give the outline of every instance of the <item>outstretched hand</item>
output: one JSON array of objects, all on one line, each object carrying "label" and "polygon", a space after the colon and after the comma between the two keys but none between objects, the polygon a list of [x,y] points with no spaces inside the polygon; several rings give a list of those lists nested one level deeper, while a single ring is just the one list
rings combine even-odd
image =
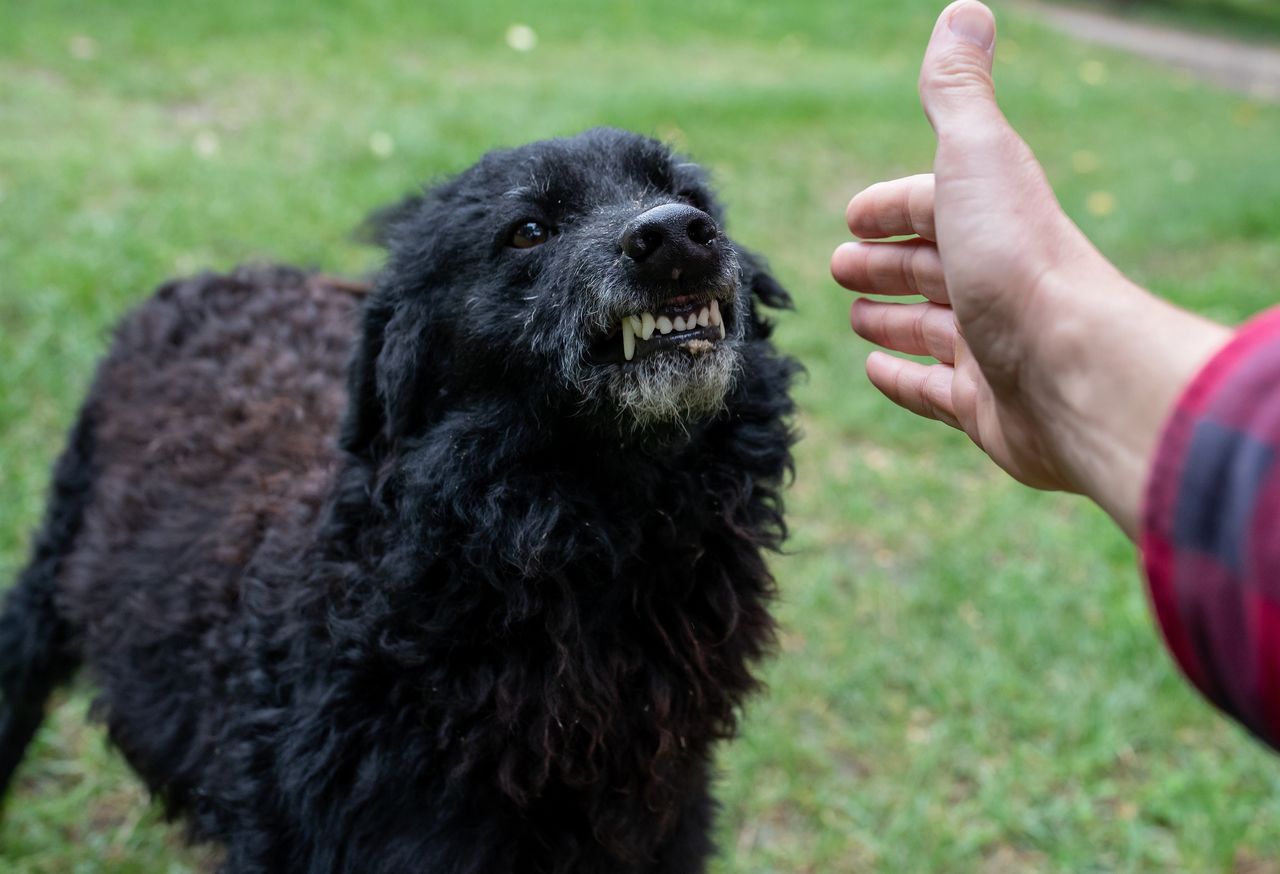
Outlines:
[{"label": "outstretched hand", "polygon": [[[926,365],[876,352],[867,360],[867,373],[874,385],[894,402],[915,413],[944,422],[963,431],[1002,467],[1025,484],[1044,489],[1071,489],[1072,484],[1054,464],[1037,433],[1035,418],[1020,408],[1016,394],[996,393],[960,330],[937,241],[934,176],[925,175],[884,183],[867,190],[852,201],[847,215],[850,228],[857,236],[869,239],[913,235],[911,239],[897,242],[861,242],[844,244],[833,257],[833,272],[839,282],[858,291],[887,295],[921,295],[927,300],[919,303],[884,303],[862,298],[855,300],[849,317],[854,331],[888,350],[931,358],[939,363]],[[1008,359],[1007,381],[1017,383],[1019,356],[1010,352],[1002,356]],[[966,246],[966,258],[986,260],[991,255]],[[960,307],[983,305],[970,294],[957,302]],[[1016,233],[1000,235],[1011,246],[1017,246]],[[1020,338],[1008,337],[1003,346],[1021,345]]]},{"label": "outstretched hand", "polygon": [[933,173],[874,185],[851,200],[846,217],[851,231],[864,241],[842,244],[832,257],[832,276],[848,289],[880,295],[922,295],[924,302],[854,301],[849,319],[855,332],[888,350],[935,359],[925,365],[875,351],[866,362],[870,381],[894,402],[911,411],[961,429],[1001,467],[1028,486],[1085,492],[1103,505],[1131,535],[1136,531],[1142,484],[1164,418],[1182,386],[1226,337],[1226,331],[1156,300],[1122,276],[1064,214],[1036,158],[997,108],[991,74],[996,25],[990,11],[977,0],[959,0],[942,12],[926,53],[919,86],[923,105],[939,141]]}]

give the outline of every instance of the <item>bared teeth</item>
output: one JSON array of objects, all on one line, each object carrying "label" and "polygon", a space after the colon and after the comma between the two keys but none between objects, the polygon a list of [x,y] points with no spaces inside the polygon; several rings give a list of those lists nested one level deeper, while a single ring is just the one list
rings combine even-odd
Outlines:
[{"label": "bared teeth", "polygon": [[635,336],[632,321],[630,317],[623,319],[621,325],[622,338],[623,342],[624,359],[629,362],[633,359],[635,351]]},{"label": "bared teeth", "polygon": [[656,325],[656,321],[652,314],[648,312],[641,313],[641,329],[639,334],[643,340],[649,340],[653,335]]},{"label": "bared teeth", "polygon": [[[721,340],[727,336],[718,301],[713,299],[709,305],[687,315],[672,317],[664,315],[655,316],[648,311],[623,317],[620,322],[625,361],[633,361],[637,338],[648,341],[657,333],[664,335],[713,326],[717,328]],[[708,340],[696,340],[691,342],[710,344]],[[699,346],[698,352],[706,351]]]}]

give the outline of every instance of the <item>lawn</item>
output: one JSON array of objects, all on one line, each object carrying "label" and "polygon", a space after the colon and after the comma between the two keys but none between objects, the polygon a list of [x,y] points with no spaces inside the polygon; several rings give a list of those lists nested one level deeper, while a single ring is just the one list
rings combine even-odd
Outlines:
[{"label": "lawn", "polygon": [[[354,273],[374,269],[378,255],[347,236],[365,213],[430,178],[463,168],[488,148],[610,123],[664,137],[710,166],[730,208],[731,232],[768,256],[799,302],[777,336],[804,363],[797,479],[790,493],[790,553],[774,563],[781,585],[782,646],[764,669],[771,689],[748,707],[743,736],[722,751],[719,872],[1280,871],[1280,762],[1205,705],[1176,674],[1149,619],[1133,549],[1100,513],[1073,497],[1034,494],[1010,483],[958,436],[888,407],[860,375],[866,347],[847,331],[847,295],[828,278],[828,253],[844,237],[843,204],[870,181],[928,169],[933,146],[914,94],[919,58],[941,0],[731,4],[728,0],[586,3],[224,2],[214,4],[0,0],[0,565],[0,581],[16,574],[41,508],[47,472],[115,319],[168,275],[270,258]],[[997,78],[1005,108],[1041,156],[1066,208],[1121,267],[1172,300],[1232,323],[1280,298],[1280,108],[1200,86],[1183,76],[1069,41],[1009,12],[1004,15]],[[184,848],[86,717],[89,690],[66,694],[24,764],[0,829],[0,869],[17,873],[198,871],[204,856]],[[506,36],[516,22],[534,29],[536,46],[516,51]]]}]

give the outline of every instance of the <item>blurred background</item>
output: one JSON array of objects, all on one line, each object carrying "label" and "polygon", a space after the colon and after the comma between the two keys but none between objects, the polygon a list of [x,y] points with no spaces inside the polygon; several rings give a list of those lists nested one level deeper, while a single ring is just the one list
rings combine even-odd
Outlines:
[{"label": "blurred background", "polygon": [[[867,183],[929,169],[933,144],[914,92],[919,60],[942,0],[543,2],[216,2],[0,0],[0,587],[16,574],[42,507],[47,472],[115,319],[169,275],[272,259],[357,275],[376,269],[379,254],[348,238],[364,214],[428,180],[464,168],[487,149],[606,124],[660,136],[709,166],[729,208],[730,232],[769,257],[798,302],[779,329],[779,343],[806,363],[789,554],[779,560],[781,651],[763,669],[771,688],[749,705],[742,737],[722,750],[719,872],[882,872],[1161,871],[1280,872],[1280,763],[1200,701],[1176,674],[1151,625],[1134,550],[1100,513],[1071,497],[1035,494],[1015,486],[957,435],[884,404],[861,374],[866,348],[846,328],[848,296],[828,278],[828,254],[844,238],[843,207]],[[1003,106],[1042,159],[1067,210],[1130,275],[1183,305],[1233,324],[1280,299],[1280,84],[1269,74],[1280,56],[1280,4],[1272,0],[1139,0],[1070,8],[994,1],[1003,28],[995,73]],[[0,829],[0,869],[11,872],[187,872],[207,867],[209,854],[185,848],[86,717],[91,693],[84,687],[63,697],[21,772]]]}]

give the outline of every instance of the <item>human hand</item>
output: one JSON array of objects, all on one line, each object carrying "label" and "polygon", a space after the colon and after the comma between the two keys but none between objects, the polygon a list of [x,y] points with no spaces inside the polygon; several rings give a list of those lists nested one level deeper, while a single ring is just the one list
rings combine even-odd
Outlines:
[{"label": "human hand", "polygon": [[1095,249],[1061,209],[1037,160],[996,106],[991,73],[996,26],[989,10],[976,0],[959,0],[942,12],[926,53],[920,81],[922,103],[938,138],[934,174],[881,183],[853,198],[846,215],[850,229],[863,240],[912,235],[907,241],[845,243],[832,256],[832,274],[840,284],[857,291],[888,295],[923,294],[924,303],[853,302],[850,319],[855,332],[890,350],[935,358],[938,364],[924,365],[876,352],[866,362],[869,379],[896,404],[963,430],[1007,472],[1030,486],[1083,492],[1101,503],[1131,536],[1136,532],[1142,486],[1161,426],[1183,385],[1226,338],[1225,330],[1167,305],[1131,283]]}]

